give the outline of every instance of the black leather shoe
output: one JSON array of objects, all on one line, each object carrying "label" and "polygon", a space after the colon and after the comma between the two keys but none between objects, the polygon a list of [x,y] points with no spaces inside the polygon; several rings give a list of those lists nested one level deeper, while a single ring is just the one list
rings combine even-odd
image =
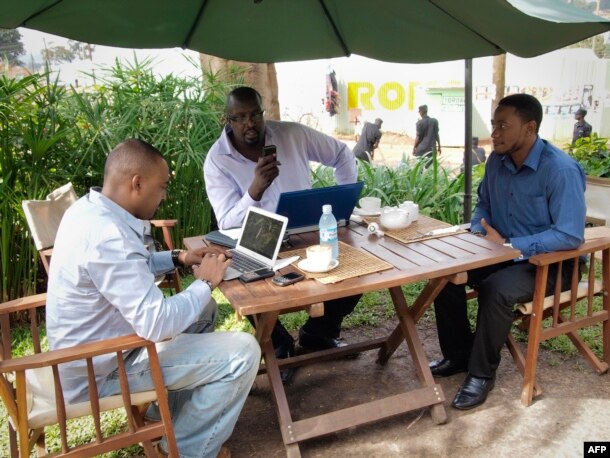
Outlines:
[{"label": "black leather shoe", "polygon": [[322,350],[334,348],[340,348],[348,345],[340,339],[314,335],[307,332],[300,328],[299,335],[299,345],[303,348],[307,350]]},{"label": "black leather shoe", "polygon": [[429,363],[429,367],[433,376],[438,377],[446,377],[458,373],[467,371],[468,362],[464,360],[450,360],[445,358],[438,360],[434,360]]},{"label": "black leather shoe", "polygon": [[453,407],[460,410],[467,410],[479,406],[485,402],[490,391],[494,388],[495,382],[495,376],[491,378],[484,378],[468,375],[458,391],[452,403]]},{"label": "black leather shoe", "polygon": [[[294,342],[292,339],[289,341],[287,340],[274,350],[277,359],[283,359],[294,356],[295,352]],[[297,368],[295,367],[291,367],[289,368],[280,368],[280,373],[281,379],[283,384],[289,384],[292,380]]]}]

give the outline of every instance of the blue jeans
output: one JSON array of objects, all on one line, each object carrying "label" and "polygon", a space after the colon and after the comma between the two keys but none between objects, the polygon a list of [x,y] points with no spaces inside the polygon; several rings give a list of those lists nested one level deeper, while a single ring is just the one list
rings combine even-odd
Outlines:
[{"label": "blue jeans", "polygon": [[[212,299],[196,322],[175,338],[156,345],[163,374],[164,383],[169,391],[169,404],[179,451],[181,457],[216,457],[222,445],[230,436],[256,375],[260,360],[260,347],[252,335],[241,332],[213,332],[217,306]],[[128,355],[125,362],[131,392],[153,390],[146,350],[137,350]],[[100,396],[108,396],[120,393],[118,370],[109,375],[100,389]],[[166,438],[162,439],[160,448],[167,450]]]}]

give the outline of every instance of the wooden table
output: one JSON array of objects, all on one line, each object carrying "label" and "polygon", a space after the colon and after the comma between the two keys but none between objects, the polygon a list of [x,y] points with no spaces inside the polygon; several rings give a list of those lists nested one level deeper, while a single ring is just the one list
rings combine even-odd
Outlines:
[{"label": "wooden table", "polygon": [[[243,316],[252,315],[256,322],[256,335],[264,355],[265,367],[272,391],[287,456],[300,456],[298,442],[425,407],[430,405],[433,421],[437,424],[445,423],[447,417],[443,403],[445,399],[441,386],[434,382],[415,324],[447,282],[465,283],[467,270],[497,263],[515,258],[519,252],[468,233],[448,235],[441,238],[403,244],[389,237],[370,235],[363,226],[351,225],[339,230],[340,240],[368,252],[393,265],[392,269],[326,285],[310,278],[281,289],[271,283],[270,279],[244,284],[237,280],[221,283],[220,288],[237,313]],[[407,344],[415,367],[420,387],[407,392],[297,421],[292,420],[285,392],[280,377],[279,368],[299,366],[378,348],[378,362],[384,364],[404,340]],[[280,360],[276,359],[270,338],[273,327],[280,314],[301,310],[311,305],[338,298],[384,289],[388,288],[395,308],[398,323],[394,331],[386,337],[355,343],[339,349],[331,349]],[[427,284],[410,308],[400,286],[427,279]],[[318,232],[290,236],[291,249],[302,248],[318,242]],[[185,238],[185,246],[190,249],[200,247],[206,243],[201,236]],[[289,265],[282,273],[297,269]]]}]

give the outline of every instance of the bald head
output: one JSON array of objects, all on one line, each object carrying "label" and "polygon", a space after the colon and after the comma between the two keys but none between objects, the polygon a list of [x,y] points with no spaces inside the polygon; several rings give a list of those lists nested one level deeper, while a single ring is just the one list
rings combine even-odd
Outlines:
[{"label": "bald head", "polygon": [[131,139],[121,143],[111,151],[106,160],[104,174],[104,184],[101,193],[138,218],[143,219],[149,219],[153,216],[161,201],[165,199],[165,195],[169,179],[169,169],[167,163],[160,152],[146,141]]},{"label": "bald head", "polygon": [[232,108],[236,103],[243,104],[251,104],[255,103],[262,107],[262,98],[260,94],[254,88],[246,86],[242,86],[232,90],[227,96],[226,105],[226,113],[231,115]]}]

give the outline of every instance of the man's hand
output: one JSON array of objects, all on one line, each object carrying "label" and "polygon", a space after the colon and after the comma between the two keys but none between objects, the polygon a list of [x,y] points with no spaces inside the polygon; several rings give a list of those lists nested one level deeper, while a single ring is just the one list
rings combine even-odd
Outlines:
[{"label": "man's hand", "polygon": [[180,261],[186,266],[198,265],[202,262],[203,258],[206,254],[213,254],[217,255],[224,254],[224,250],[217,247],[202,247],[197,249],[188,251],[184,253],[184,255],[178,257],[180,258],[184,256]]},{"label": "man's hand", "polygon": [[503,237],[490,225],[487,222],[483,217],[480,222],[481,222],[482,227],[486,230],[486,234],[485,238],[491,241],[495,242],[499,244],[504,244],[506,241],[504,237]]},{"label": "man's hand", "polygon": [[276,153],[268,156],[259,158],[254,173],[254,178],[248,190],[248,192],[254,201],[260,201],[265,191],[279,174],[279,165],[282,165],[276,158]]},{"label": "man's hand", "polygon": [[228,268],[232,261],[223,254],[218,254],[209,253],[204,256],[200,266],[193,266],[193,272],[195,277],[200,280],[206,280],[211,282],[214,288],[222,282],[225,271]]}]

